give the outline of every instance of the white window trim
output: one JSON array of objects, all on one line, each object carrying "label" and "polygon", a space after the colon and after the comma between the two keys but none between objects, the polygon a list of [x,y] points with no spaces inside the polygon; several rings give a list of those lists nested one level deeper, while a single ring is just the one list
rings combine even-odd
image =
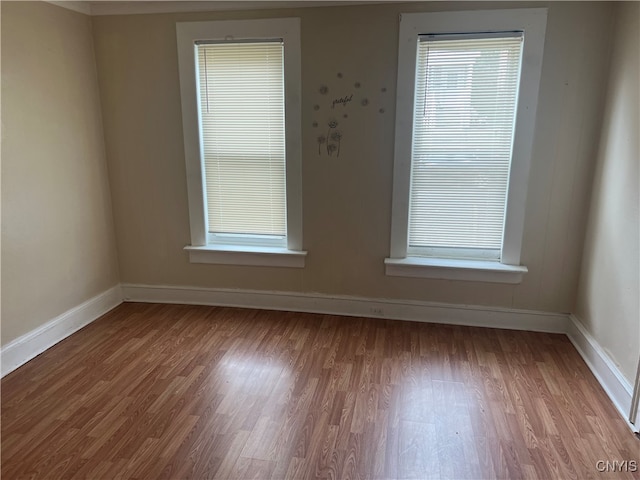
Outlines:
[{"label": "white window trim", "polygon": [[[274,19],[214,21],[198,22],[177,22],[176,27],[187,182],[191,240],[191,244],[185,247],[192,263],[207,263],[263,266],[304,267],[306,252],[302,250],[301,100],[301,77],[300,18],[280,18]],[[245,244],[212,244],[207,242],[204,190],[200,129],[198,115],[194,44],[198,40],[230,40],[235,39],[265,39],[282,38],[284,43],[285,120],[286,140],[286,180],[287,234],[286,248]]]},{"label": "white window trim", "polygon": [[477,260],[422,257],[409,257],[402,259],[395,259],[389,258],[385,259],[385,267],[386,275],[395,276],[455,280],[477,281],[497,283],[508,283],[515,284],[521,282],[524,274],[529,270],[524,266],[506,265],[501,262]]},{"label": "white window trim", "polygon": [[[527,269],[520,264],[529,171],[533,141],[546,26],[547,8],[519,9],[401,14],[400,23],[396,108],[396,123],[390,257],[385,260],[386,275],[511,283],[519,283]],[[503,245],[500,263],[480,260],[460,260],[407,256],[409,204],[416,61],[418,35],[430,33],[460,33],[512,31],[521,30],[525,32],[522,57],[522,65],[510,177],[508,189]]]},{"label": "white window trim", "polygon": [[303,268],[305,264],[306,251],[295,251],[287,248],[271,247],[260,247],[262,246],[249,247],[242,245],[218,245],[194,246],[186,246],[185,249],[189,254],[191,263],[205,263],[231,265],[263,266],[282,267]]}]

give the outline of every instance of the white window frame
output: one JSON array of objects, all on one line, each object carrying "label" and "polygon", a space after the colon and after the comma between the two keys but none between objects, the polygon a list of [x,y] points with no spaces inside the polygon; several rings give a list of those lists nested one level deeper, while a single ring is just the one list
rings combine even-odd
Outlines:
[{"label": "white window frame", "polygon": [[[187,183],[191,240],[191,244],[185,247],[192,263],[213,263],[217,264],[291,267],[304,268],[306,252],[302,250],[302,195],[301,156],[301,73],[300,18],[279,18],[272,19],[189,22],[177,22],[176,27]],[[195,47],[196,41],[267,40],[281,38],[284,44],[285,129],[286,135],[286,220],[287,224],[286,247],[273,245],[273,241],[260,242],[258,237],[214,235],[208,234],[206,227],[206,209],[204,191],[203,160],[198,105]],[[221,238],[229,239],[225,243]]]},{"label": "white window frame", "polygon": [[[401,14],[399,39],[393,193],[392,206],[390,258],[385,259],[385,275],[398,276],[507,283],[520,283],[528,269],[520,263],[529,171],[534,134],[547,16],[547,8],[492,10]],[[518,102],[506,206],[504,236],[500,261],[440,258],[407,255],[410,183],[412,155],[415,83],[418,36],[424,34],[438,34],[519,31],[524,31],[524,38]]]}]

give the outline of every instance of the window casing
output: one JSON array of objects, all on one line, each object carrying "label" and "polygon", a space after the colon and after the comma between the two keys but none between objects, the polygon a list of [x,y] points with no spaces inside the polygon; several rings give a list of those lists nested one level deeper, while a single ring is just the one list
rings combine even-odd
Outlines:
[{"label": "window casing", "polygon": [[177,35],[191,237],[191,245],[186,246],[191,262],[267,266],[304,267],[305,253],[302,249],[300,98],[300,43],[299,18],[198,22],[177,23]]},{"label": "window casing", "polygon": [[527,270],[520,262],[525,203],[546,22],[546,9],[515,9],[511,10],[402,14],[400,26],[393,205],[390,257],[385,260],[387,275],[518,283]]}]

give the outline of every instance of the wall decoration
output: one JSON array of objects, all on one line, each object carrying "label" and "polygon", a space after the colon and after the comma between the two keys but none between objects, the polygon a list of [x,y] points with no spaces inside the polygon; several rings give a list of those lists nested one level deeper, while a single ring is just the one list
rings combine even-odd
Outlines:
[{"label": "wall decoration", "polygon": [[321,135],[317,137],[318,146],[318,150],[319,156],[321,153],[321,147],[325,142],[326,144],[326,137],[323,135]]},{"label": "wall decoration", "polygon": [[329,129],[327,133],[326,140],[327,138],[327,154],[332,157],[333,152],[337,150],[337,146],[334,144],[329,142],[330,138],[332,140],[333,135],[332,134],[332,130],[333,130],[338,127],[338,122],[334,120],[328,122],[328,125]]},{"label": "wall decoration", "polygon": [[336,105],[341,105],[344,107],[350,102],[351,102],[353,98],[353,94],[334,99],[332,103],[332,107],[330,108],[334,109]]},{"label": "wall decoration", "polygon": [[333,145],[337,145],[337,151],[336,156],[339,156],[340,150],[340,143],[342,138],[342,134],[338,131],[334,131],[331,136],[331,140],[336,143]]},{"label": "wall decoration", "polygon": [[[333,80],[329,82],[320,84],[317,89],[317,93],[322,97],[316,97],[313,106],[314,116],[312,126],[316,128],[326,125],[326,133],[315,136],[318,148],[318,155],[339,158],[341,151],[341,146],[345,138],[345,131],[348,137],[348,127],[350,116],[350,111],[353,113],[363,107],[367,107],[373,101],[379,102],[378,114],[384,114],[385,110],[383,102],[387,88],[383,86],[378,91],[381,99],[374,100],[371,96],[372,91],[368,91],[359,80],[343,84],[346,76],[343,72],[337,72]],[[327,98],[330,91],[334,94]],[[342,117],[339,124],[337,117]],[[354,90],[350,91],[349,84]],[[326,115],[320,112],[327,112]]]}]

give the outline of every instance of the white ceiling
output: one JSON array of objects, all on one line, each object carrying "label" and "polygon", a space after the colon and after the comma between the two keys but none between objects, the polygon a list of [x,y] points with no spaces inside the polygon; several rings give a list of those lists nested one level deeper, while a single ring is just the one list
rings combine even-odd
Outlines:
[{"label": "white ceiling", "polygon": [[347,1],[317,0],[300,0],[296,1],[276,0],[246,0],[224,1],[180,1],[172,0],[150,1],[145,0],[129,1],[79,1],[64,0],[48,2],[89,15],[110,15],[156,13],[208,11],[251,10],[261,9],[292,8],[331,6],[358,5],[388,3],[396,3],[391,0],[351,0]]}]

